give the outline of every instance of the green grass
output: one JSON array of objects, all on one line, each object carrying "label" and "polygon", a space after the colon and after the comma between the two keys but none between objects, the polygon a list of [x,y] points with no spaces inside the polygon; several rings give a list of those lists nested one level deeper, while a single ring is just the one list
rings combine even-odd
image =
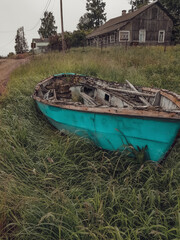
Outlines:
[{"label": "green grass", "polygon": [[65,136],[51,126],[38,110],[31,96],[35,85],[41,80],[52,74],[63,72],[72,72],[85,74],[112,81],[122,82],[126,79],[137,85],[158,87],[165,88],[180,93],[180,46],[168,47],[165,53],[163,47],[149,47],[145,48],[137,47],[126,50],[122,48],[108,48],[102,50],[87,48],[84,53],[81,49],[73,49],[65,55],[54,53],[35,58],[28,64],[19,68],[12,74],[6,96],[1,99],[0,114],[0,240],[10,239],[25,240],[80,240],[89,240],[93,239],[108,240],[147,240],[151,239],[180,240],[180,142],[178,142],[166,161],[160,165],[149,163],[140,164],[136,159],[129,158],[126,153],[109,153],[98,148],[90,142],[72,135]]}]

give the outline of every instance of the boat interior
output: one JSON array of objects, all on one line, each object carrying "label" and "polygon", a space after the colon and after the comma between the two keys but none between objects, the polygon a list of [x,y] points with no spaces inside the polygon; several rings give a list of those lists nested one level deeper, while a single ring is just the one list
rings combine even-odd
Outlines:
[{"label": "boat interior", "polygon": [[60,74],[49,78],[43,81],[37,85],[34,96],[39,98],[45,101],[49,101],[55,104],[65,104],[82,105],[90,107],[109,107],[120,108],[141,109],[145,109],[152,108],[155,110],[161,110],[169,112],[175,112],[180,114],[180,96],[172,92],[165,90],[150,88],[136,87],[126,80],[124,85],[118,84],[120,83],[109,82],[95,78],[79,75],[72,75]]}]

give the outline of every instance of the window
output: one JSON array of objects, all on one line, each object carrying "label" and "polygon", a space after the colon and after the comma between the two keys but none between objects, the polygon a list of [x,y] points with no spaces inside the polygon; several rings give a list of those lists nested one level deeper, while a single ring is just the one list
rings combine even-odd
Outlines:
[{"label": "window", "polygon": [[107,94],[105,94],[104,99],[107,101],[109,101],[109,95]]},{"label": "window", "polygon": [[103,37],[103,44],[106,44],[107,42],[107,41],[106,37]]},{"label": "window", "polygon": [[115,34],[111,34],[113,35],[110,35],[110,43],[114,43],[115,41]]},{"label": "window", "polygon": [[130,40],[130,32],[128,31],[120,31],[119,34],[119,41],[121,42],[125,42]]},{"label": "window", "polygon": [[160,43],[164,43],[165,37],[165,30],[160,30],[159,32],[158,39],[159,44]]},{"label": "window", "polygon": [[103,42],[103,39],[101,38],[99,38],[99,45],[101,46]]},{"label": "window", "polygon": [[146,30],[141,30],[143,29],[139,30],[139,42],[142,43],[146,41]]}]

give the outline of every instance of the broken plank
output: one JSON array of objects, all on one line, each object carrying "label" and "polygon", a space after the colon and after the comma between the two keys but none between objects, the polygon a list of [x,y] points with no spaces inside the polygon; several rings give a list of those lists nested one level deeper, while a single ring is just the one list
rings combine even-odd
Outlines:
[{"label": "broken plank", "polygon": [[155,96],[154,100],[152,104],[154,106],[159,106],[160,105],[160,101],[161,97],[160,91],[158,91]]},{"label": "broken plank", "polygon": [[[143,97],[139,97],[139,98],[142,102],[148,106],[153,106]],[[137,92],[139,92],[127,79],[126,82],[129,86],[130,88]]]},{"label": "broken plank", "polygon": [[89,104],[93,105],[97,105],[97,104],[93,98],[82,92],[80,94],[82,98],[88,102]]}]

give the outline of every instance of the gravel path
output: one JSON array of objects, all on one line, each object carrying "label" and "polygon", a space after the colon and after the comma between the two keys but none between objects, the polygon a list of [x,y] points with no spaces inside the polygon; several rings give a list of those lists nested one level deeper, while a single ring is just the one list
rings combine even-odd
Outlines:
[{"label": "gravel path", "polygon": [[0,94],[1,96],[4,92],[8,82],[10,75],[12,72],[14,70],[19,67],[19,66],[28,62],[30,60],[27,58],[25,59],[17,59],[19,60],[13,59],[0,59]]}]

